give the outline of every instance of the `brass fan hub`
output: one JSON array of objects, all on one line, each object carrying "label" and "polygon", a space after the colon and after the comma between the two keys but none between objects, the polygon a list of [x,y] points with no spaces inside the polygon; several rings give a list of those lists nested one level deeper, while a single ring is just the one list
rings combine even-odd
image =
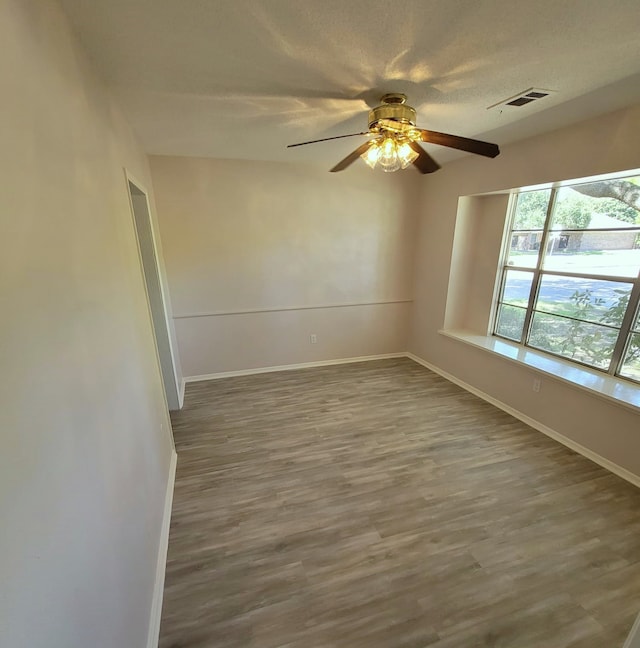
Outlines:
[{"label": "brass fan hub", "polygon": [[406,100],[406,95],[399,93],[390,93],[384,95],[381,99],[381,105],[374,108],[369,112],[369,130],[376,132],[383,130],[387,130],[403,132],[415,126],[416,122],[416,112],[414,108],[405,104]]}]

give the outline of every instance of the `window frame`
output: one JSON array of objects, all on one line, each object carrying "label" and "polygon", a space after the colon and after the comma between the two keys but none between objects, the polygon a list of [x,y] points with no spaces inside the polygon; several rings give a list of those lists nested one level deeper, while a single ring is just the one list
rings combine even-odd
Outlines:
[{"label": "window frame", "polygon": [[[547,255],[547,249],[551,235],[557,233],[552,227],[558,193],[562,189],[593,182],[598,182],[600,178],[589,178],[545,187],[535,188],[524,188],[512,191],[507,212],[508,216],[506,220],[491,319],[491,335],[529,349],[555,357],[570,363],[588,368],[616,378],[638,384],[640,380],[620,374],[634,333],[634,324],[640,316],[640,269],[635,277],[612,276],[595,273],[585,273],[566,270],[545,270],[543,266]],[[631,284],[628,304],[621,322],[608,367],[600,367],[530,344],[534,313],[543,311],[535,311],[543,276],[558,276],[607,281]],[[506,279],[509,270],[529,273],[532,277],[528,300],[526,305],[524,322],[519,340],[497,333],[499,323],[501,306],[510,304],[503,301]],[[550,190],[543,227],[533,227],[528,230],[514,230],[519,196],[524,193]],[[538,232],[542,234],[539,244],[539,253],[534,267],[509,265],[509,257],[513,237],[520,231]],[[606,228],[563,228],[561,232],[612,231]],[[637,177],[637,173],[612,174],[608,179],[622,180],[626,178]],[[620,230],[640,232],[640,222]],[[588,323],[587,321],[562,315],[562,317]],[[608,325],[593,322],[600,326]],[[613,330],[618,327],[609,325]]]}]

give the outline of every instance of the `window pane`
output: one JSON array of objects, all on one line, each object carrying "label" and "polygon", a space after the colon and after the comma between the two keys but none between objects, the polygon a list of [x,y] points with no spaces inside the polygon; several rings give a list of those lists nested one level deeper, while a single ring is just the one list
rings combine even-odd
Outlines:
[{"label": "window pane", "polygon": [[617,327],[621,326],[633,284],[609,281],[551,275],[543,275],[541,279],[535,309],[549,313],[567,316],[590,322],[606,324]]},{"label": "window pane", "polygon": [[620,373],[620,375],[639,381],[640,381],[640,333],[633,333],[630,338],[628,346]]},{"label": "window pane", "polygon": [[545,190],[525,192],[519,194],[517,199],[513,230],[521,230],[542,229],[544,226],[551,190],[545,188]]},{"label": "window pane", "polygon": [[522,337],[522,333],[527,309],[518,307],[500,304],[498,311],[498,317],[495,332],[499,335],[516,341],[520,341]]},{"label": "window pane", "polygon": [[623,200],[612,197],[616,195],[622,196],[625,187],[632,187],[637,182],[639,178],[630,178],[588,183],[560,188],[557,193],[551,224],[552,230],[571,229],[617,229],[640,224],[638,210],[626,204]]},{"label": "window pane", "polygon": [[543,268],[559,271],[581,272],[609,276],[636,277],[640,268],[640,251],[638,244],[640,240],[640,212],[623,201],[630,188],[634,189],[640,178],[607,180],[565,187],[558,190],[550,225],[551,229]]},{"label": "window pane", "polygon": [[529,340],[529,345],[558,355],[602,369],[608,368],[618,334],[616,330],[593,324],[542,313],[534,312]]},{"label": "window pane", "polygon": [[524,271],[506,270],[502,296],[500,301],[513,305],[521,306],[526,308],[529,298],[533,277],[533,273]]},{"label": "window pane", "polygon": [[543,234],[542,230],[523,230],[525,231],[512,232],[507,262],[507,265],[530,268],[536,267],[540,250],[540,245]]},{"label": "window pane", "polygon": [[640,230],[576,231],[557,230],[550,233],[542,268],[547,270],[635,278],[640,270],[640,250],[636,245],[637,238],[640,234]]}]

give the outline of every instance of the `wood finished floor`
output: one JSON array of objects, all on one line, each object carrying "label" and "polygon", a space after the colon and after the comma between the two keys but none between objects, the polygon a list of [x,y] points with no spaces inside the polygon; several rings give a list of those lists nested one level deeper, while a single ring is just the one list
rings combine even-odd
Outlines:
[{"label": "wood finished floor", "polygon": [[179,456],[165,588],[160,648],[621,648],[640,606],[640,490],[406,358],[266,374],[189,384],[183,409],[172,417]]}]

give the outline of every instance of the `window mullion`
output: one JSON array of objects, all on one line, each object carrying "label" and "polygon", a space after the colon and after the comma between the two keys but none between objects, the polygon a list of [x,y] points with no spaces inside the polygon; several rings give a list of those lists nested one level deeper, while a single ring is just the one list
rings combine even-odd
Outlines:
[{"label": "window mullion", "polygon": [[[592,279],[598,281],[606,281],[630,284],[634,283],[634,279],[631,277],[617,276],[613,275],[595,274],[584,272],[574,272],[567,270],[551,270],[547,269],[543,273],[548,276],[555,276],[575,278],[583,278]],[[512,266],[510,269],[514,269]]]},{"label": "window mullion", "polygon": [[542,269],[549,237],[550,226],[553,212],[555,205],[557,192],[557,188],[552,188],[549,199],[542,236],[537,263],[533,273],[533,277],[523,329],[521,343],[526,344],[528,340],[535,302],[537,297]]}]

